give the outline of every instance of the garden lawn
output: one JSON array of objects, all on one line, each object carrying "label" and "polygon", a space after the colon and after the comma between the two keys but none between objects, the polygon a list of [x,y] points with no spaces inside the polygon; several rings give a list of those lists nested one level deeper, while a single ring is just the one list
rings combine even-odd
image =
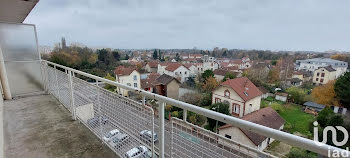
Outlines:
[{"label": "garden lawn", "polygon": [[284,129],[291,133],[298,132],[303,135],[307,136],[311,134],[309,130],[309,124],[315,120],[315,118],[313,115],[309,114],[306,113],[302,111],[302,107],[299,105],[293,104],[290,104],[286,105],[281,105],[283,110],[280,110],[279,113],[285,120],[286,122],[284,127],[286,127]]}]

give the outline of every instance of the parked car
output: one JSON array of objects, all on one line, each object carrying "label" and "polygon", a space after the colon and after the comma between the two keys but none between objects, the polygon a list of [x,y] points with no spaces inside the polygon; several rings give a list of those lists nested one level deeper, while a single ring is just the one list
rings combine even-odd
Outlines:
[{"label": "parked car", "polygon": [[[152,132],[148,130],[144,130],[140,132],[140,136],[142,140],[143,139],[149,142],[151,142],[152,138]],[[153,142],[156,142],[158,139],[158,137],[156,133],[153,133],[154,137],[153,138]]]},{"label": "parked car", "polygon": [[112,139],[110,143],[112,146],[117,148],[118,147],[126,141],[127,141],[127,140],[129,137],[129,135],[122,133],[118,133],[120,134],[115,135]]},{"label": "parked car", "polygon": [[148,158],[149,154],[149,149],[146,147],[142,145],[141,146],[133,148],[127,152],[126,151],[125,158]]},{"label": "parked car", "polygon": [[121,132],[117,129],[112,129],[114,130],[109,131],[103,138],[104,141],[109,142],[111,141],[113,137],[120,133]]},{"label": "parked car", "polygon": [[106,117],[102,116],[101,117],[95,117],[87,120],[87,123],[90,127],[95,128],[99,126],[100,125],[100,121],[99,123],[100,119],[98,118],[101,118],[101,122],[103,125],[108,124],[109,121]]}]

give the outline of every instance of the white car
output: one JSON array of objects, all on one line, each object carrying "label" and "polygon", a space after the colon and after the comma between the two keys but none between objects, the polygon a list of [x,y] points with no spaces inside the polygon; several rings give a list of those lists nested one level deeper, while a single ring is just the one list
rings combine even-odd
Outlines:
[{"label": "white car", "polygon": [[104,141],[109,142],[111,141],[114,136],[120,133],[121,132],[117,129],[112,129],[114,130],[109,131],[103,138]]},{"label": "white car", "polygon": [[149,149],[146,147],[142,145],[141,146],[133,148],[127,152],[126,151],[125,158],[144,158],[149,156]]},{"label": "white car", "polygon": [[112,138],[111,142],[110,143],[113,147],[117,148],[121,146],[129,137],[128,135],[123,133],[120,133],[118,134]]},{"label": "white car", "polygon": [[[152,138],[152,132],[148,130],[144,130],[140,132],[140,135],[141,139],[145,140],[149,142],[151,142]],[[153,140],[155,143],[158,139],[158,137],[156,133],[153,133]]]}]

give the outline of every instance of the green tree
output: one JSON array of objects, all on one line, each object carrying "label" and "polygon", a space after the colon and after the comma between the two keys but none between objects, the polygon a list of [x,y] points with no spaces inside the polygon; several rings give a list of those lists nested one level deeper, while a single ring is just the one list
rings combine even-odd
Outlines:
[{"label": "green tree", "polygon": [[[115,91],[116,87],[108,84],[107,83],[104,87],[104,88],[113,92]],[[116,79],[108,73],[107,74],[104,78],[112,81],[115,81]]]},{"label": "green tree", "polygon": [[118,51],[114,50],[113,52],[112,50],[112,54],[115,60],[118,61],[119,61],[120,57],[120,55]]},{"label": "green tree", "polygon": [[275,66],[277,63],[277,61],[276,60],[272,60],[271,62],[272,63],[270,64]]},{"label": "green tree", "polygon": [[328,122],[331,118],[332,117],[335,115],[333,111],[330,107],[327,107],[325,108],[321,111],[319,112],[317,118],[317,122],[321,125],[319,126],[323,127],[327,126]]},{"label": "green tree", "polygon": [[225,50],[222,55],[224,57],[228,56],[227,55],[227,51]]},{"label": "green tree", "polygon": [[158,59],[161,60],[162,60],[162,53],[159,49],[158,53],[159,51]]},{"label": "green tree", "polygon": [[202,78],[205,82],[206,79],[210,77],[214,77],[214,74],[212,70],[205,70],[201,75]]},{"label": "green tree", "polygon": [[125,60],[128,60],[129,59],[129,55],[127,54],[126,53]]},{"label": "green tree", "polygon": [[158,59],[158,53],[156,49],[155,49],[153,53],[153,59]]},{"label": "green tree", "polygon": [[179,53],[176,53],[175,60],[177,61],[181,61],[181,59]]},{"label": "green tree", "polygon": [[303,104],[304,102],[304,98],[306,95],[306,94],[303,89],[296,87],[291,87],[286,90],[286,91],[290,96],[290,97],[293,101],[294,103],[299,104]]},{"label": "green tree", "polygon": [[200,105],[201,107],[206,106],[210,106],[210,105],[212,102],[212,97],[211,93],[203,93],[200,100]]},{"label": "green tree", "polygon": [[105,49],[99,49],[101,50],[97,50],[98,57],[98,61],[101,61],[107,64],[108,66],[107,62],[108,58],[108,51]]},{"label": "green tree", "polygon": [[226,72],[224,79],[221,81],[224,82],[228,79],[233,79],[237,77],[232,73],[228,72],[227,74]]},{"label": "green tree", "polygon": [[343,76],[339,77],[334,85],[334,89],[337,97],[337,99],[338,97],[342,105],[348,108],[350,108],[350,72],[346,72]]},{"label": "green tree", "polygon": [[[230,115],[229,109],[229,105],[224,103],[215,103],[217,104],[213,104],[209,107],[211,111],[212,110],[223,114]],[[217,120],[209,118],[207,118],[208,124],[209,124],[209,128],[213,131],[214,127],[215,128],[217,121]],[[218,122],[218,125],[221,126],[225,124],[225,123],[222,122]]]}]

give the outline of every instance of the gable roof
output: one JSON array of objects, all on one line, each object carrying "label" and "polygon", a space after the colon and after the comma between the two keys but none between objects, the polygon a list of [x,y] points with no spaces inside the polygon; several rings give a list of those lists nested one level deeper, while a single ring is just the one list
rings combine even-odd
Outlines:
[{"label": "gable roof", "polygon": [[[271,128],[279,130],[279,129],[285,122],[285,120],[274,110],[270,107],[266,107],[266,108],[261,109],[253,112],[242,117],[242,119],[247,121],[255,123],[261,125]],[[241,129],[241,130],[255,145],[259,145],[268,137],[266,137],[250,131],[249,130]],[[217,129],[220,129],[218,130],[226,128],[233,127],[232,125],[228,124],[225,125],[221,127]]]},{"label": "gable roof", "polygon": [[[165,69],[165,70],[173,72],[174,71],[180,67],[183,66],[182,64],[178,63],[171,63],[169,64],[168,64],[166,68]],[[187,69],[185,66],[184,67]]]},{"label": "gable roof", "polygon": [[115,75],[122,76],[127,76],[131,74],[132,72],[136,70],[137,71],[136,67],[132,67],[118,66],[114,71]]},{"label": "gable roof", "polygon": [[155,80],[152,84],[155,85],[161,85],[159,84],[163,85],[166,85],[172,81],[173,80],[178,81],[176,82],[180,83],[177,79],[173,77],[166,74],[164,74],[160,76],[156,79]]},{"label": "gable roof", "polygon": [[230,73],[230,71],[222,69],[216,69],[212,72],[216,75],[218,75],[225,76],[229,71]]},{"label": "gable roof", "polygon": [[157,73],[152,73],[148,75],[146,79],[141,79],[141,88],[143,89],[152,87],[152,83],[156,81],[156,79],[161,75]]},{"label": "gable roof", "polygon": [[319,69],[323,68],[330,72],[337,71],[335,69],[330,66],[326,66],[328,67],[320,67]]},{"label": "gable roof", "polygon": [[158,63],[156,62],[148,62],[150,63],[146,63],[152,68],[157,68],[158,67]]},{"label": "gable roof", "polygon": [[190,63],[186,63],[182,65],[189,69],[190,67],[194,65],[195,64]]},{"label": "gable roof", "polygon": [[242,78],[237,78],[228,80],[220,84],[222,86],[230,87],[245,101],[247,101],[263,94],[262,93],[247,77],[240,77]]}]

